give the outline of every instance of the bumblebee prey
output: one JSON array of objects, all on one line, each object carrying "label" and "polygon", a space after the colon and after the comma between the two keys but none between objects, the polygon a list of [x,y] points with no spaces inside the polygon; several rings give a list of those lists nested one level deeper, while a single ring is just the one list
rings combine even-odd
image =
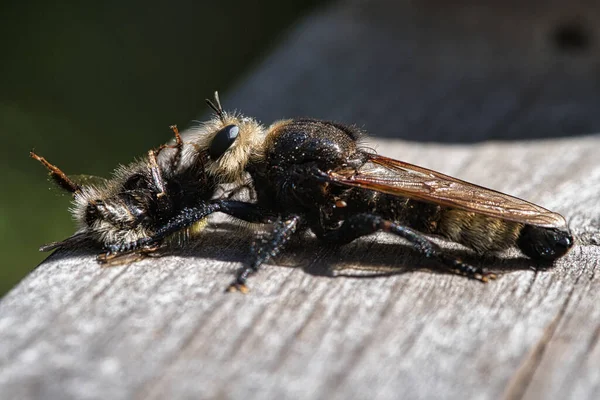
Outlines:
[{"label": "bumblebee prey", "polygon": [[[100,244],[104,251],[97,259],[102,262],[115,262],[123,256],[134,258],[150,254],[157,250],[158,246],[141,246],[131,251],[120,251],[123,244],[154,237],[159,228],[188,207],[196,207],[203,202],[212,198],[219,184],[218,170],[213,166],[211,171],[206,170],[208,151],[198,151],[195,145],[184,143],[176,127],[172,126],[175,136],[175,144],[161,146],[157,149],[150,150],[145,158],[118,168],[111,179],[84,176],[71,178],[59,169],[34,152],[30,153],[31,157],[41,162],[50,172],[50,176],[60,187],[73,195],[72,214],[79,228],[75,234],[67,239],[44,246],[39,250],[46,251],[71,245],[88,238]],[[177,240],[185,239],[197,233],[203,225],[199,219],[196,223],[190,224],[178,231]],[[210,154],[215,158],[218,142],[210,150]]]},{"label": "bumblebee prey", "polygon": [[215,112],[215,117],[187,137],[195,146],[197,151],[209,153],[207,170],[225,182],[241,182],[248,173],[256,195],[256,203],[221,199],[200,203],[197,207],[187,208],[157,230],[153,235],[123,245],[118,249],[123,250],[155,245],[173,233],[192,225],[214,212],[222,212],[246,221],[272,223],[271,236],[257,240],[252,249],[252,259],[239,273],[229,289],[247,291],[246,281],[262,264],[281,251],[290,238],[297,232],[309,229],[324,242],[340,245],[377,231],[384,231],[400,236],[426,257],[434,259],[451,271],[482,281],[494,278],[494,274],[468,264],[447,254],[427,236],[437,236],[466,246],[481,254],[501,251],[514,246],[531,259],[552,261],[566,254],[574,242],[564,218],[560,215],[523,200],[424,168],[379,155],[360,146],[363,135],[356,127],[308,118],[280,120],[266,128],[251,118],[224,112],[215,93],[216,106],[207,100]]}]

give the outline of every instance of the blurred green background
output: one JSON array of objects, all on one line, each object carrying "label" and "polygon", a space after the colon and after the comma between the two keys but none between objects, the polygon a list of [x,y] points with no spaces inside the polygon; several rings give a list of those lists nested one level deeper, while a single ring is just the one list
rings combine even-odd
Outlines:
[{"label": "blurred green background", "polygon": [[68,173],[107,176],[117,164],[128,162],[172,137],[168,127],[175,123],[182,127],[206,112],[204,101],[215,89],[225,91],[261,60],[289,28],[316,5],[317,0],[251,2],[233,0],[229,1],[197,1],[63,2],[59,5],[40,1],[3,3],[1,31],[2,51],[0,90],[0,131],[3,135],[0,225],[2,262],[0,268],[0,296],[7,291],[48,255],[37,251],[41,244],[61,239],[73,233],[74,225],[68,212],[70,198],[53,189],[42,166],[27,156],[32,148]]}]

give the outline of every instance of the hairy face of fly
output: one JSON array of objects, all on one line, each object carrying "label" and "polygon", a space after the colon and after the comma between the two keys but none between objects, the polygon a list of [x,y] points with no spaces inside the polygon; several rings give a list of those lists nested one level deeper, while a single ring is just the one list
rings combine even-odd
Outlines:
[{"label": "hairy face of fly", "polygon": [[241,181],[244,177],[244,169],[264,134],[264,129],[256,120],[238,115],[223,112],[222,116],[214,118],[188,131],[186,135],[185,141],[193,144],[193,149],[188,149],[198,154],[204,152],[208,154],[208,161],[206,167],[207,173],[213,176],[221,183],[231,183]]}]

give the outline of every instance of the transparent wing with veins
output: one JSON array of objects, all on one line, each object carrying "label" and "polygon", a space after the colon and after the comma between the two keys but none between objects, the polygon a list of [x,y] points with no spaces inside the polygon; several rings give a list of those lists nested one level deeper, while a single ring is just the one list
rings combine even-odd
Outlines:
[{"label": "transparent wing with veins", "polygon": [[374,154],[369,154],[367,162],[358,169],[342,169],[330,171],[328,175],[331,181],[347,186],[358,187],[416,200],[423,201],[503,219],[541,227],[567,229],[567,225],[563,216],[521,199],[473,184],[422,167]]}]

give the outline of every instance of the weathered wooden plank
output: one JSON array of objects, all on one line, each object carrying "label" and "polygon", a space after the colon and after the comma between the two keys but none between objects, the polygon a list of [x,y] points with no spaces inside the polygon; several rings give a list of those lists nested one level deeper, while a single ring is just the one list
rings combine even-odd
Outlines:
[{"label": "weathered wooden plank", "polygon": [[[526,269],[531,263],[525,260],[487,260],[501,270],[525,269],[506,273],[495,283],[484,285],[453,276],[420,271],[376,279],[328,278],[309,274],[326,272],[326,266],[359,265],[363,267],[393,265],[409,269],[424,265],[394,240],[383,235],[347,246],[342,253],[325,249],[309,239],[297,242],[276,264],[289,266],[298,265],[306,270],[270,267],[253,281],[253,294],[240,296],[221,293],[239,262],[244,259],[245,247],[232,239],[226,227],[177,257],[142,262],[123,268],[100,269],[88,256],[53,256],[1,302],[3,359],[2,386],[11,394],[38,387],[42,397],[67,393],[75,397],[93,397],[100,392],[111,397],[184,395],[210,397],[219,395],[322,396],[374,395],[389,397],[398,392],[411,396],[496,395],[524,393],[533,377],[532,390],[541,390],[536,382],[541,378],[544,391],[551,382],[557,393],[578,389],[590,396],[579,371],[581,364],[598,362],[594,339],[598,329],[597,292],[598,247],[591,245],[578,247],[554,269],[540,273]],[[582,165],[589,165],[600,138],[589,138],[549,143],[543,152],[538,144],[488,144],[473,146],[454,146],[403,144],[392,151],[393,142],[381,142],[395,156],[405,149],[414,157],[435,161],[435,155],[441,151],[471,164],[468,175],[476,178],[487,163],[491,147],[500,146],[512,157],[496,162],[502,170],[510,170],[525,156],[538,160],[539,164],[550,163],[566,144],[581,156]],[[592,211],[559,204],[550,193],[538,200],[568,215]],[[599,195],[591,191],[580,197],[585,205]],[[514,190],[527,192],[528,181],[513,183]],[[575,180],[584,179],[589,170],[576,168]],[[547,171],[540,179],[552,178],[554,171]],[[552,379],[536,377],[550,373]],[[593,368],[582,371],[594,375]]]},{"label": "weathered wooden plank", "polygon": [[[224,104],[267,120],[304,114],[358,123],[373,133],[397,139],[374,139],[369,142],[382,153],[532,200],[565,215],[581,243],[552,269],[542,270],[513,252],[485,260],[463,255],[475,264],[489,266],[503,274],[498,280],[486,285],[438,271],[395,239],[381,234],[335,249],[324,248],[311,237],[296,240],[283,255],[252,280],[252,292],[246,296],[222,293],[233,273],[246,258],[250,236],[218,217],[200,241],[167,257],[114,268],[99,268],[86,248],[53,255],[0,301],[0,393],[7,398],[366,398],[567,398],[598,398],[599,328],[600,192],[600,135],[587,135],[600,129],[597,54],[590,52],[567,57],[544,39],[565,8],[561,1],[537,5],[537,9],[497,6],[441,6],[439,2],[401,3],[344,2],[307,20],[232,95],[222,94]],[[368,274],[368,267],[394,267],[396,275],[369,279],[350,276]],[[583,2],[569,4],[570,10],[582,10]],[[599,11],[588,5],[584,16]],[[512,139],[478,143],[483,139]]]}]

